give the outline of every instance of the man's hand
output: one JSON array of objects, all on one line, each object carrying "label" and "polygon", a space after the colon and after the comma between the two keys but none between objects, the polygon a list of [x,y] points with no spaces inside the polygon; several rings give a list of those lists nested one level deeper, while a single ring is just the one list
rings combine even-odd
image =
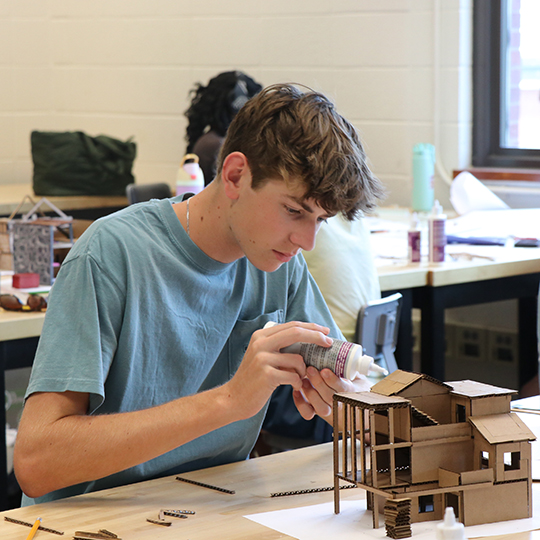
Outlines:
[{"label": "man's hand", "polygon": [[319,371],[313,367],[308,367],[306,371],[306,378],[302,379],[302,389],[293,391],[293,397],[297,408],[304,419],[309,420],[318,415],[331,424],[333,420],[332,413],[333,395],[337,392],[352,392],[369,391],[371,386],[370,382],[364,376],[360,376],[352,381],[337,376],[329,369],[324,369]]},{"label": "man's hand", "polygon": [[275,389],[281,385],[291,385],[295,391],[302,391],[306,373],[306,365],[300,354],[282,353],[281,349],[298,342],[312,343],[326,347],[331,346],[332,340],[327,337],[329,329],[313,323],[289,322],[254,332],[239,369],[232,379],[226,384],[232,401],[242,409],[240,416],[246,418],[250,417],[257,413],[266,403]]}]

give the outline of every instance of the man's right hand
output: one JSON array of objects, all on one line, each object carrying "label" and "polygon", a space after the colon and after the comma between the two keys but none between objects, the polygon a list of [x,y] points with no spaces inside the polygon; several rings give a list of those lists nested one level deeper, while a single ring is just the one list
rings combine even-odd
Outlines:
[{"label": "man's right hand", "polygon": [[290,385],[296,390],[301,390],[303,386],[303,381],[306,376],[306,365],[301,355],[292,353],[281,353],[281,349],[298,342],[312,343],[328,348],[332,343],[332,339],[327,336],[329,329],[314,323],[305,323],[296,321],[265,328],[254,332],[241,364],[233,378],[226,384],[230,389],[232,402],[237,398],[241,418],[248,418],[256,414],[266,403],[275,389],[281,385]]}]

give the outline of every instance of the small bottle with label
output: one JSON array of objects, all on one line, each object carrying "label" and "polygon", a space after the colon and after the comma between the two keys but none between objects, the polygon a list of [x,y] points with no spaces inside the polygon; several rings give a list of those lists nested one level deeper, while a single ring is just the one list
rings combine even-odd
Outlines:
[{"label": "small bottle with label", "polygon": [[192,193],[197,194],[204,189],[204,175],[202,170],[199,165],[199,157],[195,154],[186,154],[182,160],[177,174],[176,183],[176,195],[182,195],[185,193]]},{"label": "small bottle with label", "polygon": [[446,219],[446,215],[443,214],[443,210],[438,200],[435,200],[432,212],[428,219],[428,234],[429,256],[429,263],[443,263],[445,260],[445,249],[447,242],[445,230]]},{"label": "small bottle with label", "polygon": [[[319,370],[326,368],[331,369],[337,376],[351,380],[355,379],[359,375],[367,375],[367,373],[388,375],[388,371],[375,363],[372,357],[363,354],[363,349],[361,345],[335,339],[330,347],[323,347],[315,344],[299,342],[284,348],[279,352],[286,353],[300,354],[304,359],[306,365],[314,367]],[[263,328],[268,328],[278,324],[270,320]]]},{"label": "small bottle with label", "polygon": [[408,232],[408,263],[419,263],[421,260],[421,232],[419,226],[418,214],[414,211],[411,221],[411,226]]}]

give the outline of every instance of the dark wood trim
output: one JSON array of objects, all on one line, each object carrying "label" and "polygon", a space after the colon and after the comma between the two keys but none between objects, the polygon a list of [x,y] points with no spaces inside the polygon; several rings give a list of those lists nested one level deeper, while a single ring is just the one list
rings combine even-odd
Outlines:
[{"label": "dark wood trim", "polygon": [[473,117],[472,162],[473,167],[524,168],[540,169],[540,149],[501,148],[501,93],[503,89],[503,76],[501,62],[501,43],[505,35],[502,27],[505,16],[506,0],[474,0],[473,5]]},{"label": "dark wood trim", "polygon": [[[500,1],[486,0],[478,0],[473,3],[473,137],[472,160],[473,165],[490,165],[487,161],[495,152],[494,144],[499,145],[499,124],[500,80],[500,49],[499,45],[500,29]],[[497,35],[497,39],[492,38]]]},{"label": "dark wood trim", "polygon": [[458,170],[453,170],[453,178],[465,170],[471,173],[479,180],[500,181],[540,182],[540,169],[528,169],[496,168],[471,167],[466,169]]}]

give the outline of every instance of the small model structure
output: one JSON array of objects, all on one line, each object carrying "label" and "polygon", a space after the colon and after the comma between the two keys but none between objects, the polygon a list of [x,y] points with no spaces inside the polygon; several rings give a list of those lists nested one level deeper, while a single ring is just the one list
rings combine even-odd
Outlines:
[{"label": "small model structure", "polygon": [[411,510],[411,498],[405,498],[403,499],[387,499],[384,508],[385,525],[387,534],[390,538],[397,539],[409,537],[412,535],[410,514]]},{"label": "small model structure", "polygon": [[[446,507],[452,507],[457,518],[464,526],[532,517],[531,441],[536,439],[534,435],[515,413],[510,412],[510,400],[515,391],[469,380],[444,383],[425,375],[397,370],[373,386],[370,392],[344,393],[334,395],[334,491],[335,513],[339,513],[339,480],[347,481],[366,490],[368,509],[373,510],[373,528],[379,527],[379,512],[387,514],[387,531],[395,529],[398,508],[407,506],[406,499],[410,499],[410,522],[442,520]],[[401,516],[399,537],[404,537],[407,525],[407,511]],[[338,425],[343,426],[343,433],[339,433]]]},{"label": "small model structure", "polygon": [[[74,243],[73,230],[73,218],[65,214],[44,197],[36,203],[27,195],[9,218],[0,220],[0,268],[12,270],[17,274],[24,273],[35,273],[39,275],[41,285],[51,285],[54,280],[55,250],[68,250]],[[21,219],[14,219],[14,217],[27,200],[34,205]],[[56,217],[47,217],[40,208],[44,205],[48,206],[48,211],[55,213]]]}]

